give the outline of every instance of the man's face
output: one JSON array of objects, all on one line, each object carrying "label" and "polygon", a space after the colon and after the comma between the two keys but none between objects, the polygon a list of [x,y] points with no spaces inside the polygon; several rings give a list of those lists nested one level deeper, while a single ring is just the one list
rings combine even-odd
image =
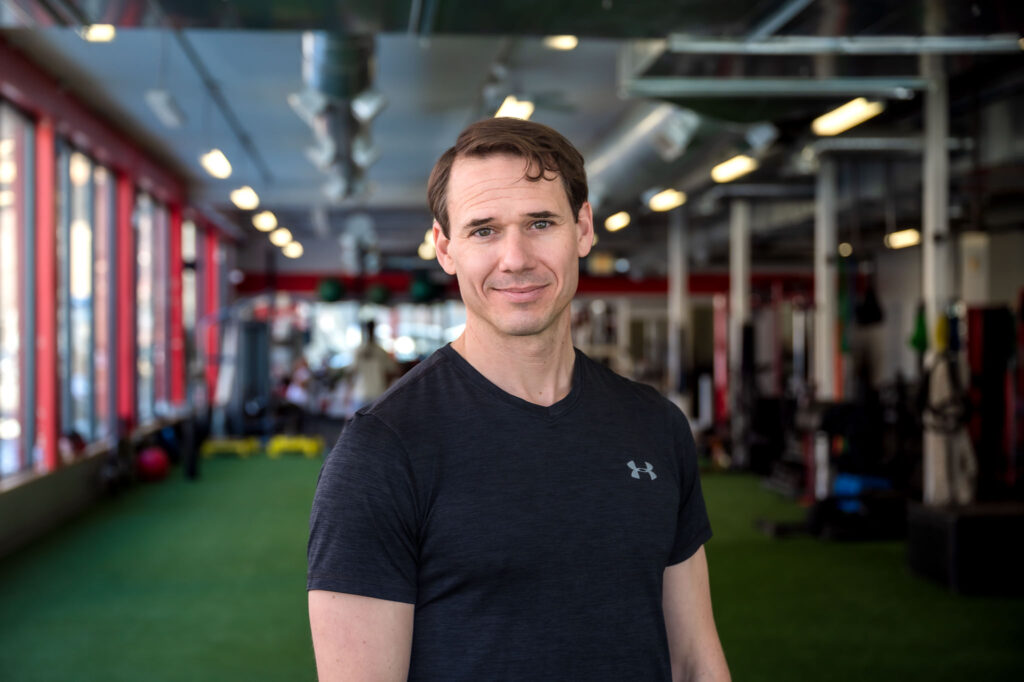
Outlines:
[{"label": "man's face", "polygon": [[593,236],[591,205],[585,203],[577,216],[573,216],[562,180],[557,177],[534,182],[526,179],[526,160],[517,156],[497,155],[482,157],[457,157],[451,169],[448,190],[449,236],[445,237],[436,221],[433,230],[439,262],[448,274],[456,274],[470,324],[482,323],[501,336],[536,336],[550,329],[565,316],[578,282],[578,259],[589,253]]}]

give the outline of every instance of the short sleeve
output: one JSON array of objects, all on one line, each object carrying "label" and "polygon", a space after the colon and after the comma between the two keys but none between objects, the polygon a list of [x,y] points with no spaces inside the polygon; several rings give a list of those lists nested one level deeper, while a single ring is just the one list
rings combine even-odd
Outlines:
[{"label": "short sleeve", "polygon": [[409,603],[416,603],[418,528],[414,480],[407,455],[395,434],[374,415],[359,414],[349,424],[322,467],[313,502],[307,556],[308,562],[307,589],[340,592]]},{"label": "short sleeve", "polygon": [[670,422],[674,447],[679,460],[679,469],[680,497],[675,542],[666,565],[673,565],[688,559],[704,544],[711,538],[712,534],[700,483],[695,443],[687,419],[675,405],[670,403]]}]

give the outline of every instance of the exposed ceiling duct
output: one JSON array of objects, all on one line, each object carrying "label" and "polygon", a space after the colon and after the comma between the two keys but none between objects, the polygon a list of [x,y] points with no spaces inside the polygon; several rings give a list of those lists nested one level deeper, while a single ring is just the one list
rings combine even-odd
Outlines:
[{"label": "exposed ceiling duct", "polygon": [[695,113],[672,104],[643,101],[636,104],[628,111],[614,131],[607,135],[601,145],[590,153],[586,167],[590,188],[590,200],[597,210],[610,208],[615,202],[634,198],[643,191],[667,182],[678,175],[678,163],[704,121]]},{"label": "exposed ceiling duct", "polygon": [[369,125],[386,104],[384,96],[372,88],[373,72],[374,38],[323,32],[306,32],[302,38],[304,91],[289,96],[289,103],[296,112],[312,129],[316,143],[307,149],[307,159],[328,176],[323,190],[329,200],[336,202],[364,192],[366,184],[366,170],[379,158],[379,152],[373,142]]}]

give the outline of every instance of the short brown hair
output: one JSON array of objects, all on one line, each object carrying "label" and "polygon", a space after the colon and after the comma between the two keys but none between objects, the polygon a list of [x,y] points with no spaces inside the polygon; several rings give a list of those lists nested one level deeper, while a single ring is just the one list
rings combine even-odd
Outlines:
[{"label": "short brown hair", "polygon": [[456,158],[464,156],[483,157],[500,154],[508,154],[524,158],[527,162],[526,179],[535,182],[554,172],[560,177],[568,198],[574,221],[578,220],[579,210],[587,200],[588,190],[583,156],[563,135],[548,126],[514,118],[489,118],[469,125],[459,136],[454,146],[448,149],[436,163],[429,177],[427,195],[430,210],[446,237],[450,236],[447,203],[447,192],[451,169]]}]

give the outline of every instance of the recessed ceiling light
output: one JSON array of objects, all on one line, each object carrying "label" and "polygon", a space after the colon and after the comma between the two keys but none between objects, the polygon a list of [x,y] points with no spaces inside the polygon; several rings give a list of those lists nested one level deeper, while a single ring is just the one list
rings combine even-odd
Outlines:
[{"label": "recessed ceiling light", "polygon": [[282,246],[282,252],[285,257],[293,259],[301,257],[304,251],[303,247],[299,241],[292,241]]},{"label": "recessed ceiling light", "polygon": [[272,244],[276,246],[282,247],[292,241],[292,234],[286,227],[279,227],[270,234],[269,238]]},{"label": "recessed ceiling light", "polygon": [[214,148],[199,157],[201,164],[206,171],[212,176],[219,179],[225,179],[231,176],[232,170],[232,166],[227,158],[221,150]]},{"label": "recessed ceiling light", "polygon": [[253,216],[252,221],[255,228],[264,232],[269,232],[273,230],[277,227],[277,220],[275,215],[269,210],[265,210]]},{"label": "recessed ceiling light", "polygon": [[259,205],[259,198],[256,192],[249,186],[243,186],[232,191],[230,194],[231,201],[241,210],[255,210]]}]

